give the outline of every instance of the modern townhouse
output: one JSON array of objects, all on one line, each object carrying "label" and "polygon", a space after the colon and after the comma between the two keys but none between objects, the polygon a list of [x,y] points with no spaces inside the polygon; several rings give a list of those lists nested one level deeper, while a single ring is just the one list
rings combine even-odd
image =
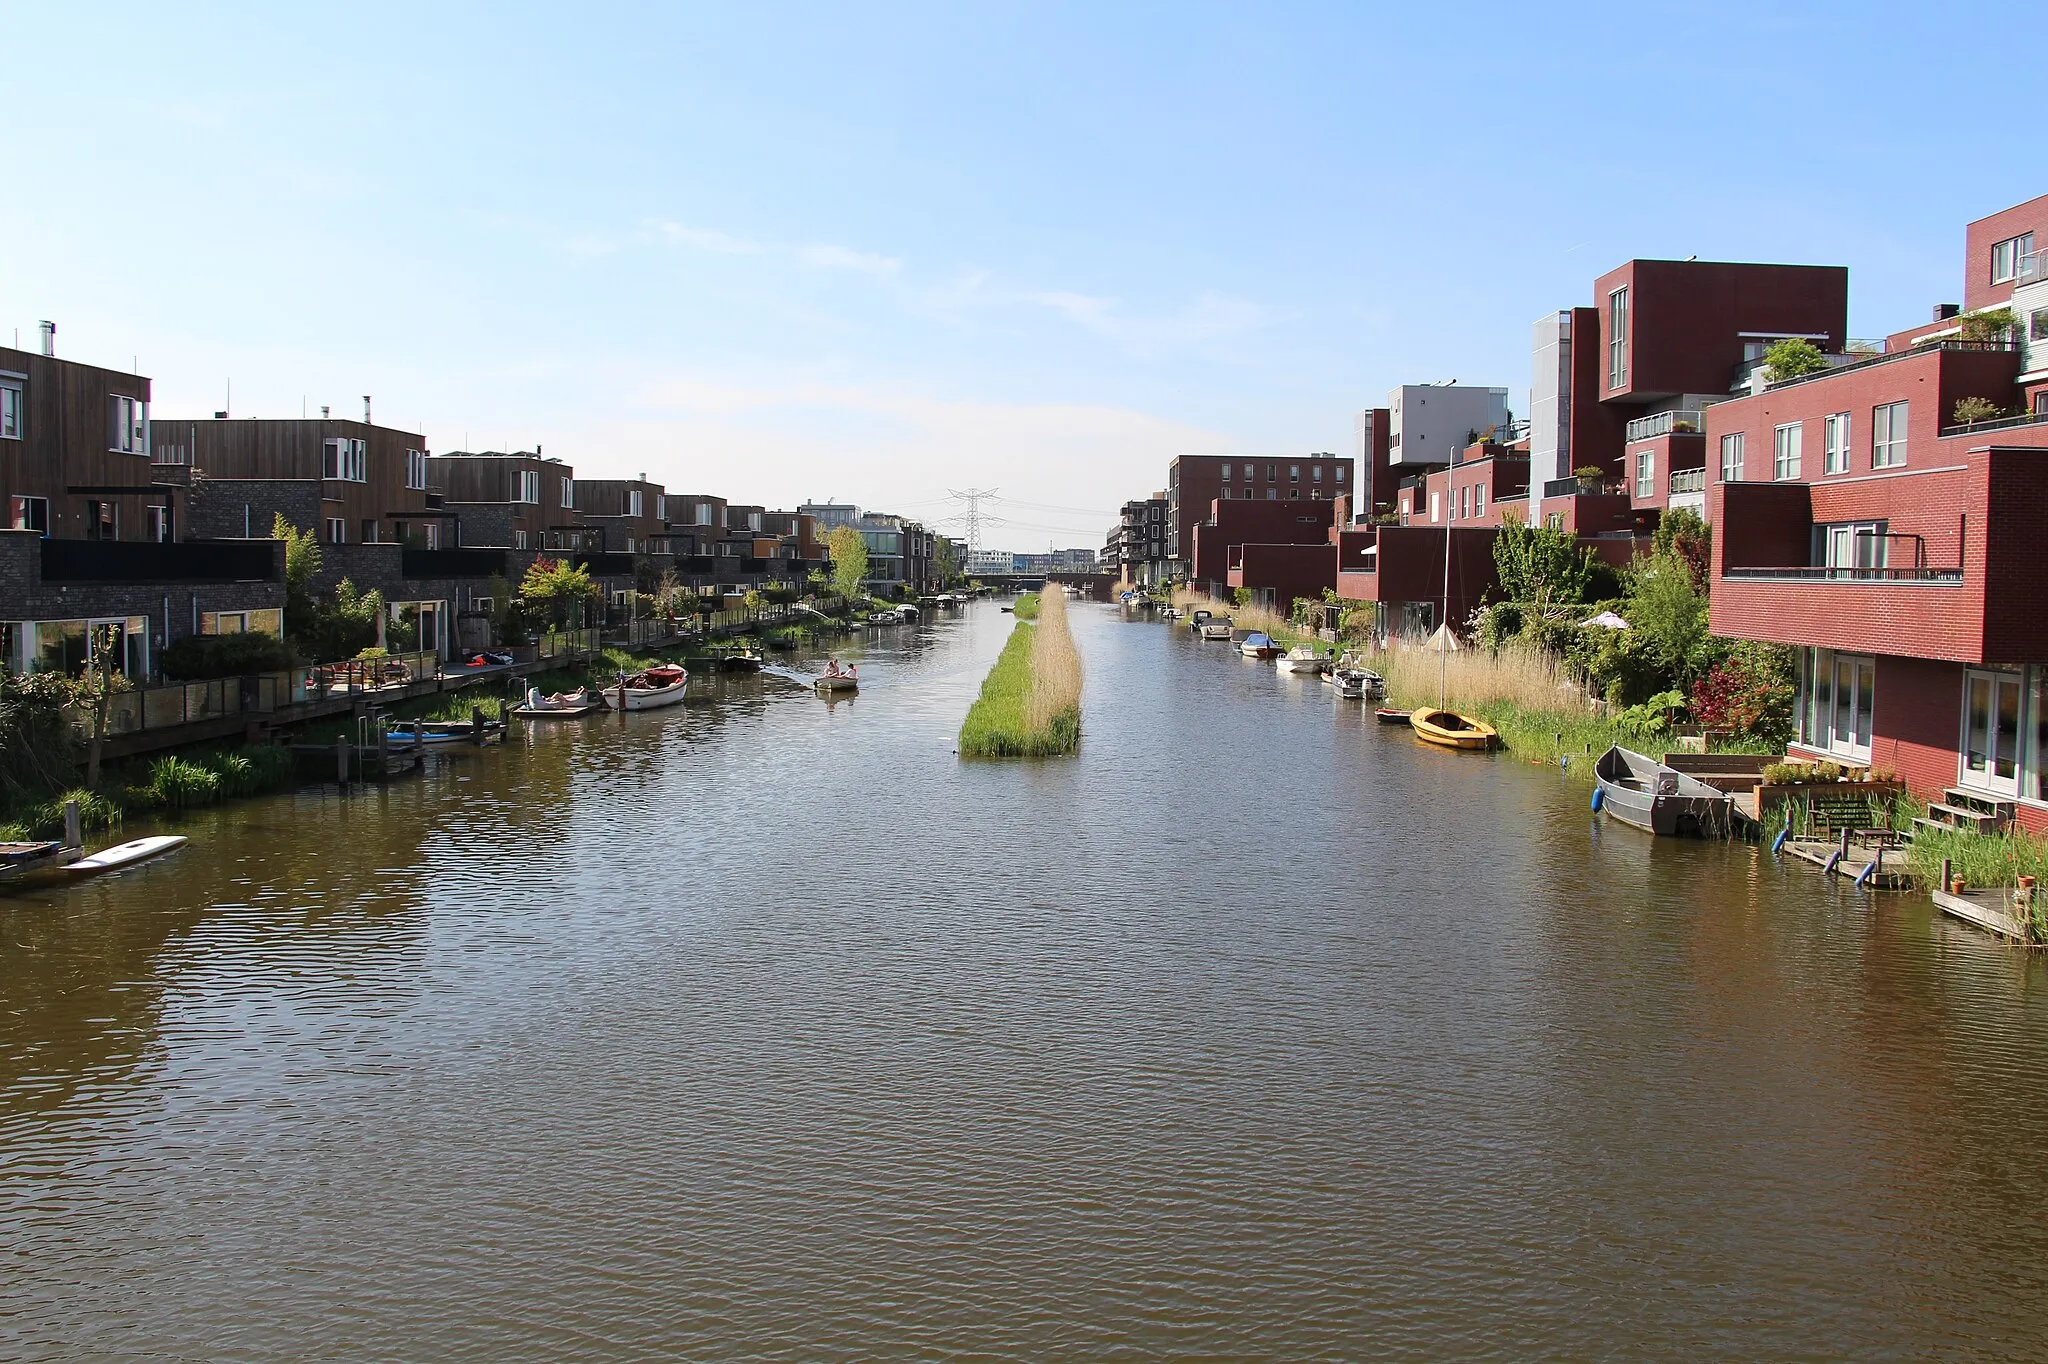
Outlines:
[{"label": "modern townhouse", "polygon": [[639,555],[668,555],[668,500],[663,485],[649,481],[644,472],[633,479],[583,479],[576,482],[574,492],[578,512],[584,525],[597,532],[595,549]]},{"label": "modern townhouse", "polygon": [[[1347,498],[1305,502],[1256,501],[1218,498],[1209,505],[1207,518],[1192,527],[1192,549],[1187,558],[1189,586],[1215,597],[1227,597],[1239,586],[1251,589],[1256,599],[1284,611],[1295,594],[1281,589],[1298,585],[1300,569],[1292,565],[1299,556],[1254,551],[1247,562],[1242,550],[1272,551],[1303,548],[1328,550],[1338,511],[1349,506]],[[1287,582],[1263,580],[1259,575],[1262,564],[1290,564],[1283,575]],[[1322,576],[1322,586],[1334,585],[1334,556]],[[1319,595],[1320,586],[1304,595]]]},{"label": "modern townhouse", "polygon": [[[2028,343],[2011,335],[1971,338],[1958,326],[1902,332],[1882,355],[1837,354],[1830,369],[1773,383],[1705,409],[1713,551],[1711,623],[1718,635],[1788,644],[1800,650],[1795,752],[1896,770],[1916,795],[1943,803],[2009,810],[2029,829],[2048,830],[2048,636],[2032,598],[2048,567],[2048,543],[2038,529],[2048,505],[2048,411],[2032,407]],[[1970,225],[1965,295],[1977,312],[2016,297],[2027,232],[2048,204],[2045,198]],[[2022,414],[1966,423],[1973,410]]]},{"label": "modern townhouse", "polygon": [[15,670],[78,669],[100,648],[112,652],[114,666],[137,685],[158,676],[161,649],[185,635],[282,629],[284,547],[277,541],[230,543],[196,541],[187,534],[189,482],[186,469],[152,460],[149,378],[59,359],[54,354],[54,327],[45,323],[40,354],[0,347],[0,492],[11,518],[0,540],[0,664]]},{"label": "modern townhouse", "polygon": [[1161,492],[1144,499],[1131,500],[1123,504],[1116,533],[1122,585],[1126,587],[1159,587],[1170,581],[1171,564],[1168,555],[1170,502],[1166,493]]}]

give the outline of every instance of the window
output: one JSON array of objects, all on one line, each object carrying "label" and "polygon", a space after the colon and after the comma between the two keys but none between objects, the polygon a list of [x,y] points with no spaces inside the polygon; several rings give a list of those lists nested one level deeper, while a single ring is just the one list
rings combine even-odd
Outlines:
[{"label": "window", "polygon": [[369,544],[379,543],[379,522],[374,519],[364,519],[361,524],[361,532],[360,543]]},{"label": "window", "polygon": [[1803,426],[1799,422],[1775,427],[1773,478],[1777,480],[1798,480],[1801,475],[1801,458],[1803,438]]},{"label": "window", "polygon": [[11,498],[11,525],[16,530],[35,530],[47,536],[50,528],[48,498],[16,495]]},{"label": "window", "polygon": [[118,505],[110,500],[89,500],[85,503],[86,535],[87,540],[111,541],[118,539]]},{"label": "window", "polygon": [[1340,464],[1334,468],[1334,481],[1341,484],[1346,482],[1347,466]]},{"label": "window", "polygon": [[1277,487],[1268,486],[1267,491],[1267,500],[1278,500],[1278,491]]},{"label": "window", "polygon": [[573,479],[565,476],[560,479],[560,506],[564,508],[571,508],[575,507],[574,486]]},{"label": "window", "polygon": [[1849,466],[1850,413],[1830,414],[1824,418],[1824,474],[1847,473]]},{"label": "window", "polygon": [[1299,500],[1301,493],[1300,488],[1290,488],[1290,500]]},{"label": "window", "polygon": [[23,383],[19,378],[0,378],[0,438],[22,439]]},{"label": "window", "polygon": [[1802,652],[1796,707],[1800,743],[1806,747],[1865,761],[1869,759],[1874,705],[1874,659],[1809,648]]},{"label": "window", "polygon": [[1320,464],[1311,466],[1311,481],[1315,483],[1321,483],[1323,480],[1323,467]]},{"label": "window", "polygon": [[1220,494],[1222,500],[1231,500],[1231,490],[1227,485],[1221,489]]},{"label": "window", "polygon": [[1625,287],[1610,293],[1609,321],[1610,325],[1609,356],[1609,387],[1613,389],[1624,387],[1627,380],[1627,354],[1629,311],[1629,290]]},{"label": "window", "polygon": [[1290,482],[1297,483],[1300,481],[1301,469],[1300,465],[1290,465]]},{"label": "window", "polygon": [[423,528],[423,547],[429,550],[436,550],[440,548],[441,528],[439,522],[428,522]]},{"label": "window", "polygon": [[1485,484],[1474,486],[1474,500],[1473,509],[1475,517],[1483,517],[1485,513],[1486,491]]},{"label": "window", "polygon": [[642,517],[644,503],[642,490],[631,488],[628,492],[628,500],[627,514],[632,517]]},{"label": "window", "polygon": [[1735,482],[1743,480],[1746,434],[1738,432],[1722,435],[1721,440],[1721,477],[1723,482]]},{"label": "window", "polygon": [[666,501],[665,494],[657,494],[655,498],[655,509],[654,516],[656,520],[666,523],[667,519]]},{"label": "window", "polygon": [[540,476],[536,470],[519,470],[514,473],[512,502],[538,505],[540,498]]},{"label": "window", "polygon": [[243,633],[261,633],[280,635],[282,628],[282,612],[277,609],[261,609],[239,612],[201,612],[199,634],[204,635],[221,635]]},{"label": "window", "polygon": [[1562,530],[1564,519],[1562,512],[1546,513],[1546,528],[1553,530]]},{"label": "window", "polygon": [[1907,438],[1908,402],[1902,401],[1874,407],[1873,415],[1872,469],[1878,469],[1904,466],[1907,458]]},{"label": "window", "polygon": [[2022,258],[2033,253],[2034,234],[2030,231],[2019,236],[1992,245],[1990,282],[1994,284],[2009,282],[2016,278]]},{"label": "window", "polygon": [[529,539],[528,532],[524,529],[515,529],[514,534],[514,548],[522,550],[529,548]]},{"label": "window", "polygon": [[1848,570],[1840,576],[1857,576],[1855,570],[1881,569],[1887,566],[1888,554],[1887,522],[1862,522],[1828,525],[1818,528],[1823,544],[1823,566],[1837,570]]},{"label": "window", "polygon": [[1232,465],[1229,463],[1223,463],[1220,467],[1220,480],[1227,482],[1232,478]]},{"label": "window", "polygon": [[367,444],[364,440],[345,438],[330,438],[323,443],[323,477],[328,480],[367,483]]},{"label": "window", "polygon": [[344,518],[326,518],[326,527],[328,542],[336,544],[346,543],[346,523]]},{"label": "window", "polygon": [[[2038,341],[2048,340],[2048,308],[2034,310],[2029,314],[2028,329],[2029,340]],[[0,436],[6,435],[4,412],[0,412]],[[0,387],[0,404],[4,404],[5,398],[4,387]]]},{"label": "window", "polygon": [[1973,669],[1965,671],[1963,729],[1959,778],[1962,784],[1999,795],[2017,794],[2022,678],[2018,673]]},{"label": "window", "polygon": [[110,421],[108,449],[119,452],[146,455],[148,451],[146,403],[136,399],[113,394],[110,398]]},{"label": "window", "polygon": [[710,503],[698,503],[696,510],[695,525],[712,525],[712,508]]},{"label": "window", "polygon": [[161,544],[172,540],[171,509],[168,505],[151,505],[146,508],[146,524],[147,540]]},{"label": "window", "polygon": [[1433,525],[1441,521],[1440,498],[1440,493],[1432,489],[1429,495],[1430,515],[1430,520]]},{"label": "window", "polygon": [[1655,453],[1653,448],[1637,451],[1635,458],[1635,496],[1640,499],[1652,498],[1655,494]]},{"label": "window", "polygon": [[1267,480],[1269,483],[1277,481],[1277,465],[1270,463],[1267,466]]},{"label": "window", "polygon": [[427,455],[423,451],[407,449],[406,454],[406,475],[405,488],[413,490],[424,490],[427,486]]}]

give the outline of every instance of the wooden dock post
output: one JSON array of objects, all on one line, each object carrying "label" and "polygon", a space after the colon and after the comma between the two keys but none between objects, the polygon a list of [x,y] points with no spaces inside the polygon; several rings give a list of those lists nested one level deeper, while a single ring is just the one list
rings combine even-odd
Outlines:
[{"label": "wooden dock post", "polygon": [[485,723],[481,705],[473,703],[471,717],[473,742],[480,747],[484,743],[485,729]]},{"label": "wooden dock post", "polygon": [[1953,883],[1952,859],[1945,857],[1942,861],[1940,875],[1939,889],[1944,893],[1948,893]]},{"label": "wooden dock post", "polygon": [[78,803],[74,798],[64,802],[64,845],[71,848],[82,848],[82,821]]},{"label": "wooden dock post", "polygon": [[380,725],[377,732],[376,751],[376,779],[381,781],[388,778],[389,732]]},{"label": "wooden dock post", "polygon": [[344,734],[336,739],[337,781],[344,788],[349,784],[349,746],[347,738]]}]

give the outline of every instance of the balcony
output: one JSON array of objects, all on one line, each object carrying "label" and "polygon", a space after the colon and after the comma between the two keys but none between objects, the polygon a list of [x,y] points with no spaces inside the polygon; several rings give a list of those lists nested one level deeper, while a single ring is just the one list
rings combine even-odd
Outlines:
[{"label": "balcony", "polygon": [[2009,341],[1966,341],[1950,335],[1924,341],[1903,350],[1866,356],[1838,357],[1845,362],[1820,371],[1772,383],[1768,386],[1772,391],[1837,376],[1845,372],[1892,362],[1909,356],[1920,355],[1932,351],[1957,352],[2016,352],[2019,346]]},{"label": "balcony", "polygon": [[1591,496],[1626,496],[1626,491],[1622,480],[1613,478],[1583,479],[1574,477],[1546,481],[1543,487],[1544,498]]},{"label": "balcony", "polygon": [[1721,575],[1725,581],[1790,582],[1844,582],[1962,584],[1964,571],[1959,567],[1871,567],[1811,566],[1807,567],[1760,567],[1730,568]]},{"label": "balcony", "polygon": [[2014,283],[2016,287],[2048,279],[2048,250],[2038,250],[2019,257]]},{"label": "balcony", "polygon": [[1702,468],[1672,470],[1670,475],[1668,492],[1672,496],[1704,493],[1706,485],[1706,470]]},{"label": "balcony", "polygon": [[45,582],[140,584],[262,582],[281,581],[282,542],[272,540],[167,542],[62,540],[40,539],[40,577]]},{"label": "balcony", "polygon": [[1673,433],[1697,433],[1705,431],[1702,411],[1695,409],[1678,409],[1656,413],[1629,421],[1625,429],[1625,443],[1634,443]]},{"label": "balcony", "polygon": [[2048,424],[2048,409],[2011,417],[1943,427],[1940,431],[1941,438],[1972,435],[1982,433],[2043,424]]}]

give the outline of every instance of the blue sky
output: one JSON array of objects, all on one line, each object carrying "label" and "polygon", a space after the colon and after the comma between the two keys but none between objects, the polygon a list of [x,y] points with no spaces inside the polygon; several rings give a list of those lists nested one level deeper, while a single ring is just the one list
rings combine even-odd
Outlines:
[{"label": "blue sky", "polygon": [[1959,296],[1963,223],[2048,190],[2000,110],[2024,93],[1994,37],[2017,21],[2011,6],[1877,3],[1854,5],[1123,5],[215,7],[201,12],[8,3],[0,12],[12,129],[0,213],[0,341],[55,318],[61,355],[152,374],[157,416],[211,413],[232,377],[236,416],[356,413],[369,392],[379,421],[423,430],[433,449],[544,447],[590,477],[645,471],[673,488],[777,505],[826,496],[941,518],[948,488],[1000,487],[1010,525],[984,538],[1006,548],[1097,544],[1116,504],[1160,486],[1174,452],[1348,450],[1352,413],[1404,380],[1508,385],[1524,407],[1533,319],[1590,298],[1592,278],[1633,255],[1807,261],[1851,267],[1851,333],[1880,336]]}]

